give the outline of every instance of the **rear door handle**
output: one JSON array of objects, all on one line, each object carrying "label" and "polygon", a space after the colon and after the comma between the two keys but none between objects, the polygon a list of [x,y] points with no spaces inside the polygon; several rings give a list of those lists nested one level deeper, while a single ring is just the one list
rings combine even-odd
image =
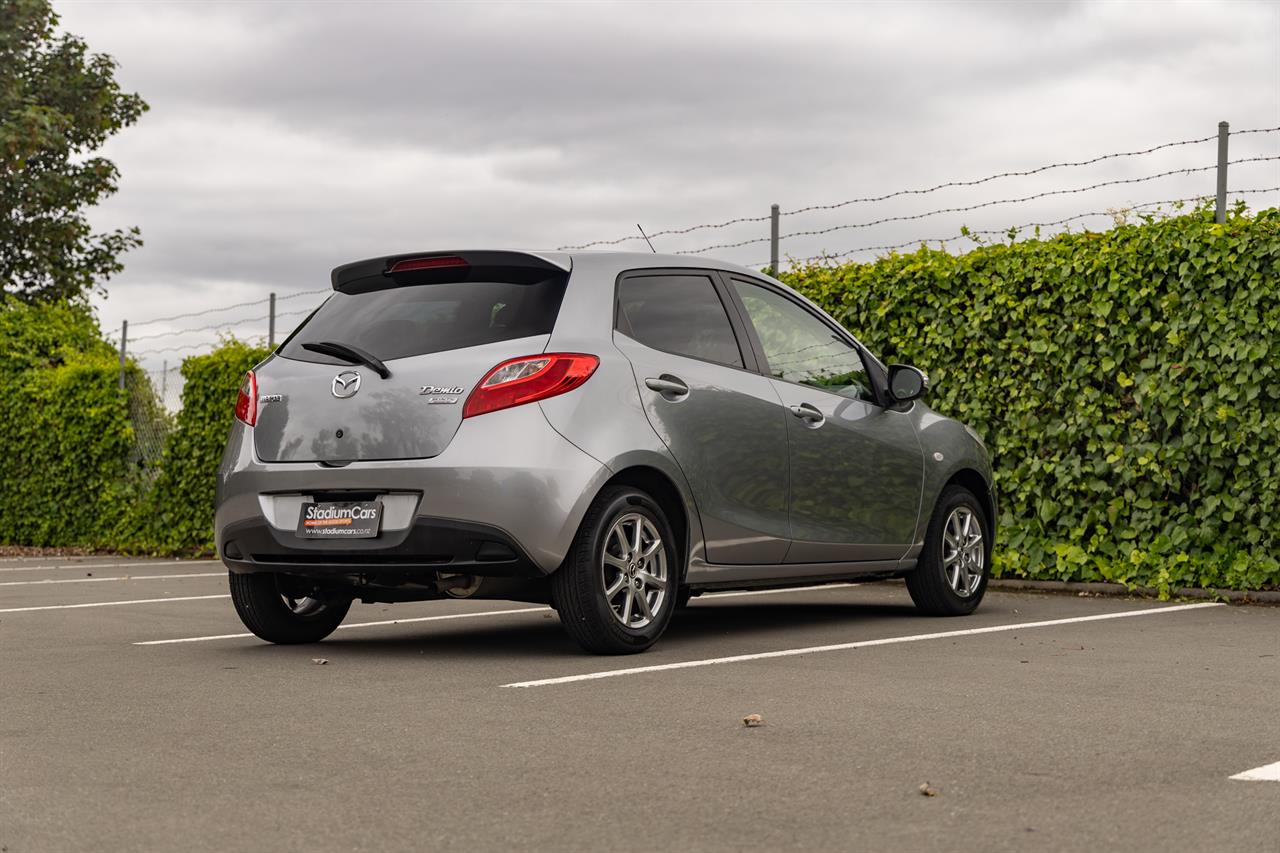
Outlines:
[{"label": "rear door handle", "polygon": [[645,384],[649,389],[660,393],[666,399],[672,401],[682,399],[688,395],[690,390],[686,384],[676,377],[668,374],[663,374],[658,377],[650,377],[645,379]]},{"label": "rear door handle", "polygon": [[805,426],[815,429],[823,425],[825,421],[825,417],[821,411],[814,406],[807,403],[803,403],[798,405],[792,405],[788,407],[789,411],[795,416],[805,422]]}]

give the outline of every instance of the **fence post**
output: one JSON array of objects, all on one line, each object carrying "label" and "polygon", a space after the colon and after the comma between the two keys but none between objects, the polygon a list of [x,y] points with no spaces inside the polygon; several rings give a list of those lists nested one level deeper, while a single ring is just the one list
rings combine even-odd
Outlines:
[{"label": "fence post", "polygon": [[778,204],[772,204],[770,216],[770,273],[775,276],[779,274],[779,228],[780,210]]},{"label": "fence post", "polygon": [[269,295],[269,320],[268,343],[269,349],[274,349],[276,316],[276,294],[272,291]]},{"label": "fence post", "polygon": [[126,366],[127,338],[128,323],[125,319],[122,323],[119,354],[119,387],[122,391],[126,386],[125,376]]},{"label": "fence post", "polygon": [[1215,223],[1225,223],[1226,212],[1229,124],[1225,121],[1220,121],[1218,127],[1217,196],[1216,198]]},{"label": "fence post", "polygon": [[160,393],[161,406],[166,406],[167,394],[167,359],[162,362],[162,385]]}]

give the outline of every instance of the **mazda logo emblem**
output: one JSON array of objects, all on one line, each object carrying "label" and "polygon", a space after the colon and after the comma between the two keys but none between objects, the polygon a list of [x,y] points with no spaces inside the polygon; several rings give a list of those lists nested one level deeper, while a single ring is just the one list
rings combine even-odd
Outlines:
[{"label": "mazda logo emblem", "polygon": [[348,398],[354,396],[359,390],[361,383],[361,375],[358,371],[348,370],[337,374],[332,381],[331,392],[335,398]]}]

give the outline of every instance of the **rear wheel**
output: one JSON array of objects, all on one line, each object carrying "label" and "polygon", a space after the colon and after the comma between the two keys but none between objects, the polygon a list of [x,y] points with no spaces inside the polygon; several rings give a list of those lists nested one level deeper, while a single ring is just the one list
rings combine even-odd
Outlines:
[{"label": "rear wheel", "polygon": [[947,616],[966,615],[974,611],[985,594],[989,572],[991,545],[990,526],[979,501],[971,492],[961,486],[950,486],[942,492],[930,522],[917,568],[906,576],[907,587],[913,601],[920,610],[931,615]]},{"label": "rear wheel", "polygon": [[241,574],[233,572],[229,576],[230,593],[237,613],[246,627],[259,638],[278,644],[297,644],[318,642],[333,632],[344,619],[351,605],[350,598],[320,598],[307,595],[305,590],[293,588],[288,579],[274,573]]},{"label": "rear wheel", "polygon": [[676,605],[679,572],[676,547],[669,523],[660,506],[647,494],[631,487],[609,487],[597,497],[584,518],[566,561],[552,577],[552,591],[560,617],[570,636],[587,651],[600,654],[622,654],[640,652],[652,645],[666,628]]}]

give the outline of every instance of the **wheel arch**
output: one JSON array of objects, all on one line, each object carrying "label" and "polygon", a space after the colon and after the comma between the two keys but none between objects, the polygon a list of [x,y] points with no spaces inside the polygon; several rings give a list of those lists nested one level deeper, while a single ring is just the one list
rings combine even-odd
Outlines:
[{"label": "wheel arch", "polygon": [[961,486],[968,490],[978,498],[987,517],[988,526],[994,538],[997,519],[994,490],[985,477],[977,470],[965,467],[953,472],[943,486],[943,491],[947,486],[956,485]]}]

